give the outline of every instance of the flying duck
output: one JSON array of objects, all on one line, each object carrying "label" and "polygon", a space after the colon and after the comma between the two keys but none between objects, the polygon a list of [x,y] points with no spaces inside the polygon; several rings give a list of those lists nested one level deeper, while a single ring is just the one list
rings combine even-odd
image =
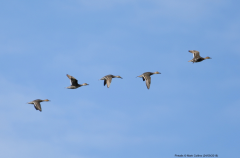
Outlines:
[{"label": "flying duck", "polygon": [[40,102],[42,102],[46,101],[46,102],[51,100],[45,99],[46,100],[37,99],[31,102],[28,102],[28,104],[34,104],[35,109],[40,111],[41,112],[42,111]]},{"label": "flying duck", "polygon": [[72,89],[76,89],[82,86],[88,85],[90,85],[86,83],[80,84],[78,84],[78,80],[74,78],[74,77],[67,74],[67,76],[70,80],[71,86],[65,88]]},{"label": "flying duck", "polygon": [[120,76],[116,76],[109,74],[111,75],[107,75],[100,79],[100,80],[104,80],[104,87],[107,83],[107,88],[109,88],[112,80],[112,78],[121,78],[122,80],[122,77]]},{"label": "flying duck", "polygon": [[193,53],[193,59],[188,61],[189,62],[194,62],[192,63],[196,62],[200,62],[206,59],[211,59],[211,58],[207,56],[207,57],[204,58],[199,55],[199,51],[193,50],[189,50],[190,53]]},{"label": "flying duck", "polygon": [[161,73],[157,71],[155,72],[146,72],[139,76],[136,77],[141,77],[143,80],[144,81],[146,82],[146,85],[149,90],[151,82],[151,77],[150,76],[154,74],[161,74]]}]

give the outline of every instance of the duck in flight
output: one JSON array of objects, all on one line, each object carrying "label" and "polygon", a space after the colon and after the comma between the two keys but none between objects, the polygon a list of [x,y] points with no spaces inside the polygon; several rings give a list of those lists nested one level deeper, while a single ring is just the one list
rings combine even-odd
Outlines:
[{"label": "duck in flight", "polygon": [[120,76],[116,76],[109,74],[111,75],[107,75],[101,78],[100,80],[104,80],[104,87],[107,83],[107,88],[109,88],[112,80],[112,78],[121,78],[122,80],[122,77]]},{"label": "duck in flight", "polygon": [[141,77],[143,80],[144,81],[146,82],[146,85],[149,90],[151,82],[151,77],[150,76],[154,74],[161,74],[161,73],[157,71],[155,72],[146,72],[139,76],[136,77]]},{"label": "duck in flight", "polygon": [[72,89],[76,89],[82,86],[88,85],[90,85],[86,83],[80,84],[78,84],[78,80],[74,78],[74,77],[67,74],[67,76],[70,80],[71,86],[65,88]]},{"label": "duck in flight", "polygon": [[51,100],[45,99],[46,100],[37,99],[31,102],[28,102],[28,104],[34,104],[35,109],[40,111],[41,113],[42,110],[40,102],[44,102],[45,101],[46,102]]},{"label": "duck in flight", "polygon": [[204,58],[199,55],[199,51],[193,50],[189,50],[190,53],[193,53],[193,59],[188,61],[189,62],[194,62],[192,63],[196,62],[200,62],[206,59],[211,59],[211,58],[207,56],[207,57]]}]

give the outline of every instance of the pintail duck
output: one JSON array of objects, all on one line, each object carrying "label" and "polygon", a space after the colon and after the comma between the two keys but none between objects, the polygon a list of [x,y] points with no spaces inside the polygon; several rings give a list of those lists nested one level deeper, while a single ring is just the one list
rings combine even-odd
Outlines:
[{"label": "pintail duck", "polygon": [[40,102],[42,102],[46,101],[46,102],[51,100],[45,99],[46,100],[37,99],[31,102],[28,102],[28,104],[34,104],[35,109],[40,111],[41,112],[42,111]]},{"label": "pintail duck", "polygon": [[157,71],[155,72],[146,72],[139,76],[136,77],[141,77],[143,80],[144,81],[146,82],[146,85],[149,90],[151,82],[151,77],[150,76],[154,74],[161,74],[161,73]]},{"label": "pintail duck", "polygon": [[107,75],[100,79],[100,80],[104,80],[104,87],[107,83],[107,88],[109,88],[112,80],[112,78],[121,78],[122,80],[122,77],[120,76],[116,76],[109,74],[111,75]]},{"label": "pintail duck", "polygon": [[67,76],[70,80],[71,86],[65,88],[72,89],[76,89],[82,86],[88,85],[90,85],[86,83],[80,84],[78,84],[78,80],[74,78],[74,77],[67,74]]},{"label": "pintail duck", "polygon": [[206,59],[211,59],[211,58],[207,56],[207,57],[204,58],[199,55],[199,51],[193,50],[189,50],[190,53],[193,53],[193,59],[188,61],[189,62],[194,62],[192,63],[196,62],[200,62]]}]

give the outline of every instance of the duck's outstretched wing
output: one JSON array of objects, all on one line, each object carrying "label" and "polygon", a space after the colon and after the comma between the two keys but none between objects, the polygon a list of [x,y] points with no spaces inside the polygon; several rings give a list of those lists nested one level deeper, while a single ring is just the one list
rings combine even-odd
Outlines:
[{"label": "duck's outstretched wing", "polygon": [[40,102],[36,101],[33,102],[34,104],[35,109],[40,111],[41,112],[42,111],[41,107]]},{"label": "duck's outstretched wing", "polygon": [[190,53],[193,53],[193,57],[196,59],[200,58],[200,54],[199,51],[193,50],[189,50]]},{"label": "duck's outstretched wing", "polygon": [[78,80],[72,76],[71,76],[67,74],[67,76],[70,80],[71,85],[74,86],[78,86]]},{"label": "duck's outstretched wing", "polygon": [[104,79],[104,87],[106,84],[106,79]]},{"label": "duck's outstretched wing", "polygon": [[105,81],[106,81],[107,86],[109,89],[112,79],[112,77],[110,76],[108,76]]},{"label": "duck's outstretched wing", "polygon": [[144,76],[144,77],[146,84],[146,85],[149,90],[151,82],[151,77],[149,76]]}]

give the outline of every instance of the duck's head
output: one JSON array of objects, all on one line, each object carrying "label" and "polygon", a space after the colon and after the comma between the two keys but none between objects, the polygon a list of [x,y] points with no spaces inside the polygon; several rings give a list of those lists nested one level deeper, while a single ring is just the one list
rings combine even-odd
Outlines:
[{"label": "duck's head", "polygon": [[51,100],[46,99],[42,101],[46,101],[46,102]]},{"label": "duck's head", "polygon": [[124,79],[120,76],[115,76],[115,78],[119,78]]},{"label": "duck's head", "polygon": [[90,85],[86,83],[81,84],[84,86],[86,85]]},{"label": "duck's head", "polygon": [[206,59],[211,59],[211,58],[207,56],[208,57],[203,58]]},{"label": "duck's head", "polygon": [[153,73],[155,74],[161,74],[161,73],[157,71],[155,72]]}]

